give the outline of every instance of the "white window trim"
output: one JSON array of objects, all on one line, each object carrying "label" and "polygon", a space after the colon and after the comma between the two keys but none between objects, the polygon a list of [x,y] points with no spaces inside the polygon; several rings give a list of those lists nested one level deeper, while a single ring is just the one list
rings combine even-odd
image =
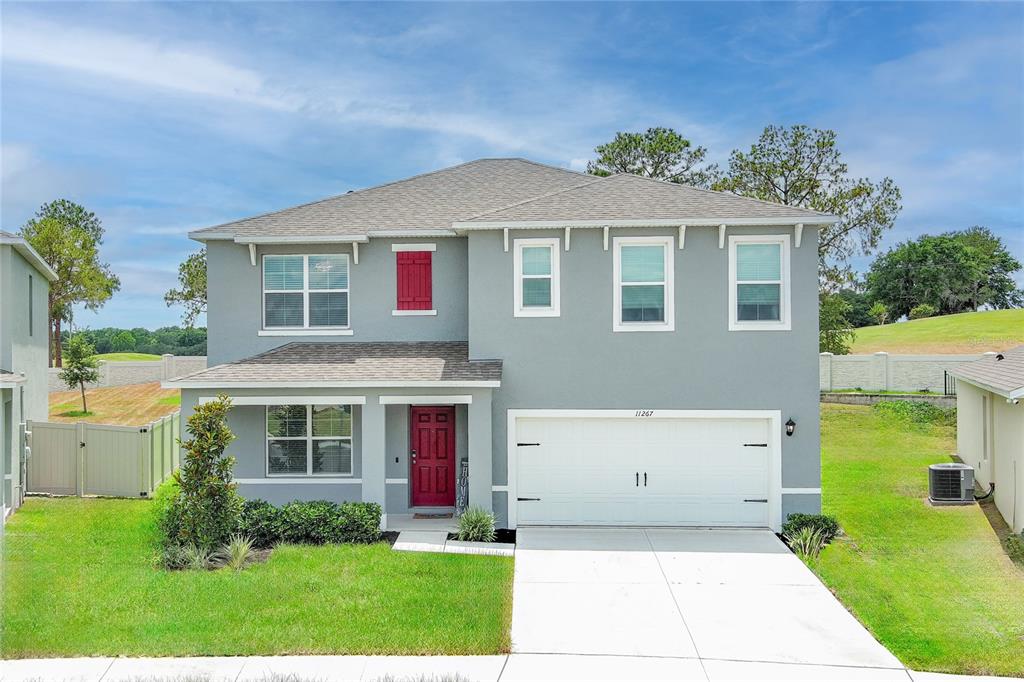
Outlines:
[{"label": "white window trim", "polygon": [[[330,436],[313,436],[312,410],[313,404],[305,404],[306,412],[306,436],[271,436],[267,430],[267,423],[271,406],[300,404],[293,402],[278,402],[273,405],[267,404],[264,409],[265,455],[265,475],[269,478],[307,478],[326,479],[349,478],[353,477],[355,455],[354,444],[354,414],[352,414],[352,433],[349,437]],[[348,440],[352,453],[349,471],[345,473],[328,472],[324,473],[313,473],[312,468],[312,445],[314,440]],[[271,440],[281,440],[302,441],[306,442],[306,474],[300,474],[292,472],[284,473],[271,473],[269,466],[269,444]],[[317,405],[331,404],[318,402]],[[349,406],[351,411],[351,405],[344,404],[340,406]]]},{"label": "white window trim", "polygon": [[436,252],[436,243],[394,243],[392,246],[392,252]]},{"label": "white window trim", "polygon": [[[790,234],[777,234],[775,235],[729,235],[728,295],[729,315],[729,331],[791,331],[791,297]],[[736,257],[738,244],[771,244],[776,243],[781,244],[781,279],[780,306],[780,321],[738,321],[737,296],[738,282],[736,278],[737,270]],[[759,282],[763,283],[777,283],[775,282]]]},{"label": "white window trim", "polygon": [[[261,281],[261,328],[258,332],[258,336],[319,335],[351,335],[351,319],[352,315],[351,296],[351,287],[352,269],[349,253],[292,254],[262,254],[260,275]],[[347,293],[347,324],[343,326],[310,326],[309,321],[310,314],[309,305],[310,293]],[[266,297],[267,293],[301,293],[303,297],[303,325],[288,327],[282,326],[266,327]],[[265,262],[268,257],[303,257],[303,290],[267,289],[265,282]],[[339,256],[345,258],[348,286],[344,288],[316,289],[311,290],[309,286],[309,256]]]},{"label": "white window trim", "polygon": [[429,310],[392,310],[392,316],[404,317],[427,316],[437,316],[437,309],[431,309]]},{"label": "white window trim", "polygon": [[[613,332],[670,332],[674,330],[674,238],[669,236],[613,237]],[[621,318],[621,247],[625,245],[662,245],[664,249],[664,272],[665,278],[663,282],[632,282],[628,285],[653,284],[663,285],[665,290],[665,320],[661,322],[623,322]]]},{"label": "white window trim", "polygon": [[[514,239],[514,252],[513,256],[514,264],[514,317],[560,317],[560,238],[528,238],[528,239]],[[523,275],[522,268],[522,250],[527,247],[549,247],[551,254],[551,274],[547,276],[541,275]],[[525,278],[536,279],[550,278],[551,282],[551,305],[547,307],[523,306],[522,297],[522,285]]]}]

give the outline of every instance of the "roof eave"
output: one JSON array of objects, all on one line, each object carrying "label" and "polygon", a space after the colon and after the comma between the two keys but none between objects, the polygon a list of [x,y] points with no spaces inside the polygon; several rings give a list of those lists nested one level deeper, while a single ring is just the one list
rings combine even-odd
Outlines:
[{"label": "roof eave", "polygon": [[0,244],[9,245],[16,250],[42,274],[48,281],[53,282],[59,279],[58,275],[28,242],[23,237],[0,237]]},{"label": "roof eave", "polygon": [[377,381],[340,381],[334,380],[312,381],[224,381],[192,379],[178,380],[170,379],[161,382],[161,388],[188,389],[205,389],[224,390],[266,388],[363,388],[367,389],[390,388],[497,388],[502,384],[497,380],[463,381],[456,380],[414,381],[387,380]]},{"label": "roof eave", "polygon": [[722,225],[729,226],[762,226],[827,225],[840,221],[836,216],[816,216],[771,217],[755,218],[687,218],[669,219],[561,220],[526,221],[469,221],[453,222],[453,230],[464,231],[503,229],[541,229],[626,227],[656,227],[703,226],[718,227]]},{"label": "roof eave", "polygon": [[996,387],[992,385],[974,378],[962,375],[954,370],[950,370],[950,374],[956,378],[984,390],[1004,397],[1010,400],[1018,400],[1024,397],[1024,386],[1008,390],[1004,388]]}]

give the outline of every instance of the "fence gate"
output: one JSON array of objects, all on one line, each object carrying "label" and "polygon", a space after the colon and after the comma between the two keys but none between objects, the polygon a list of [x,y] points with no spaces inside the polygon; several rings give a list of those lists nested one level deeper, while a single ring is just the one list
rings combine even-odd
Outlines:
[{"label": "fence gate", "polygon": [[28,431],[31,435],[26,488],[27,492],[67,495],[95,495],[125,497],[148,496],[178,466],[179,454],[176,439],[180,422],[180,412],[144,426],[120,426],[82,423],[72,424],[44,422],[31,422]]}]

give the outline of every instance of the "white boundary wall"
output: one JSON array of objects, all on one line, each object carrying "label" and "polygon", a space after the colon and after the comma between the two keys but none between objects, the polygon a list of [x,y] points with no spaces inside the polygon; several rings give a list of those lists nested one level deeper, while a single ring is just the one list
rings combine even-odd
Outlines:
[{"label": "white boundary wall", "polygon": [[[160,360],[117,362],[99,361],[100,380],[95,384],[89,384],[88,387],[104,387],[146,383],[174,378],[205,369],[207,365],[207,356],[176,356],[165,353]],[[64,382],[59,379],[60,368],[48,368],[48,392],[65,391],[70,390]]]},{"label": "white boundary wall", "polygon": [[834,355],[830,353],[821,353],[819,357],[820,391],[832,391],[846,389],[862,389],[868,391],[906,391],[911,392],[928,391],[942,393],[945,387],[945,372],[961,364],[973,361],[992,353],[955,355],[891,355],[885,351],[867,355]]}]

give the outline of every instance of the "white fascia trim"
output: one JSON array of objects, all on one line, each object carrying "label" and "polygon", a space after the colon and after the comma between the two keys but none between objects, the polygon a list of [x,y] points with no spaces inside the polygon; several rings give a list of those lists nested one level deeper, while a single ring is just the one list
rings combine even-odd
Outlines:
[{"label": "white fascia trim", "polygon": [[423,252],[427,251],[432,252],[436,251],[437,246],[433,243],[394,243],[392,246],[392,252]]},{"label": "white fascia trim", "polygon": [[782,488],[782,495],[813,494],[821,495],[822,489],[819,487],[817,488]]},{"label": "white fascia trim", "polygon": [[0,382],[0,388],[5,389],[11,389],[19,387],[25,383],[26,379],[25,377],[20,377],[16,378],[6,378]]},{"label": "white fascia trim", "polygon": [[258,336],[276,337],[293,336],[352,336],[355,332],[351,329],[262,329],[257,332]]},{"label": "white fascia trim", "polygon": [[782,517],[782,412],[778,410],[690,410],[641,408],[637,409],[507,409],[507,479],[508,483],[507,518],[510,530],[517,528],[517,464],[518,454],[516,422],[518,418],[539,418],[654,419],[764,419],[768,421],[769,457],[768,520],[770,529],[781,533]]},{"label": "white fascia trim", "polygon": [[[728,331],[792,331],[791,283],[791,272],[790,235],[786,234],[767,235],[732,235],[728,237],[728,321]],[[737,315],[736,253],[738,245],[744,243],[781,243],[781,265],[782,287],[780,306],[781,310],[781,321],[738,321]]]},{"label": "white fascia trim", "polygon": [[446,229],[414,229],[404,230],[398,229],[396,230],[371,230],[368,235],[373,238],[390,238],[417,237],[421,238],[454,237],[458,236],[454,231]]},{"label": "white fascia trim", "polygon": [[191,239],[202,242],[214,240],[232,240],[235,236],[231,233],[222,233],[210,232],[206,233],[198,231],[193,231],[186,234]]},{"label": "white fascia trim", "polygon": [[324,236],[291,236],[243,237],[237,236],[233,238],[234,242],[240,244],[293,244],[297,243],[301,244],[310,243],[365,243],[369,241],[369,237],[365,235],[340,236]]},{"label": "white fascia trim", "polygon": [[729,226],[794,226],[799,223],[805,225],[826,225],[838,222],[839,217],[824,215],[811,217],[805,216],[761,218],[693,218],[655,219],[581,220],[524,221],[462,222],[452,222],[453,229],[465,231],[500,229],[559,229],[568,227],[573,228],[632,227],[670,227],[677,228],[682,224],[689,226],[707,226],[718,227],[723,224]]},{"label": "white fascia trim", "polygon": [[383,405],[397,404],[406,405],[445,405],[468,404],[473,403],[471,395],[386,395],[379,397],[379,403]]},{"label": "white fascia trim", "polygon": [[267,478],[235,478],[234,481],[240,484],[252,485],[255,484],[294,484],[317,485],[350,484],[362,484],[362,478],[348,478],[333,476],[305,476],[301,477],[287,476],[272,476]]},{"label": "white fascia trim", "polygon": [[509,485],[492,485],[492,492],[509,492]]},{"label": "white fascia trim", "polygon": [[[514,317],[560,317],[560,261],[561,255],[559,238],[525,238],[527,239],[513,239]],[[549,247],[551,254],[551,291],[551,305],[547,307],[523,307],[522,302],[522,285],[524,277],[522,271],[522,250],[527,247]]]},{"label": "white fascia trim", "polygon": [[408,478],[385,478],[385,484],[392,485],[408,485]]},{"label": "white fascia trim", "polygon": [[420,382],[410,381],[259,381],[234,382],[191,380],[184,380],[166,380],[161,382],[161,387],[183,389],[212,389],[228,391],[238,389],[267,388],[455,388],[499,388],[501,381],[424,381]]},{"label": "white fascia trim", "polygon": [[[242,396],[230,398],[233,406],[261,406],[287,404],[340,405],[366,405],[366,396],[341,396],[335,395],[305,396],[277,395],[275,396]],[[197,405],[214,401],[218,398],[211,396],[205,396],[197,399]]]},{"label": "white fascia trim", "polygon": [[984,383],[972,378],[967,378],[959,375],[954,371],[950,371],[950,374],[959,381],[963,381],[983,390],[996,394],[1011,400],[1015,400],[1024,397],[1024,386],[1008,391],[1003,388],[997,388],[989,384]]},{"label": "white fascia trim", "polygon": [[58,280],[58,275],[28,242],[23,237],[6,237],[0,236],[0,244],[8,245],[17,250],[22,257],[33,265],[47,280],[52,282]]},{"label": "white fascia trim", "polygon": [[[613,238],[612,256],[613,264],[613,332],[673,332],[675,308],[674,297],[674,258],[674,238],[670,236],[639,236],[633,237],[624,236]],[[620,250],[622,245],[632,244],[649,245],[662,245],[664,249],[664,288],[665,320],[661,322],[621,322],[621,295],[622,291]]]},{"label": "white fascia trim", "polygon": [[437,310],[432,309],[430,310],[392,310],[392,316],[401,317],[432,316],[437,316]]}]

